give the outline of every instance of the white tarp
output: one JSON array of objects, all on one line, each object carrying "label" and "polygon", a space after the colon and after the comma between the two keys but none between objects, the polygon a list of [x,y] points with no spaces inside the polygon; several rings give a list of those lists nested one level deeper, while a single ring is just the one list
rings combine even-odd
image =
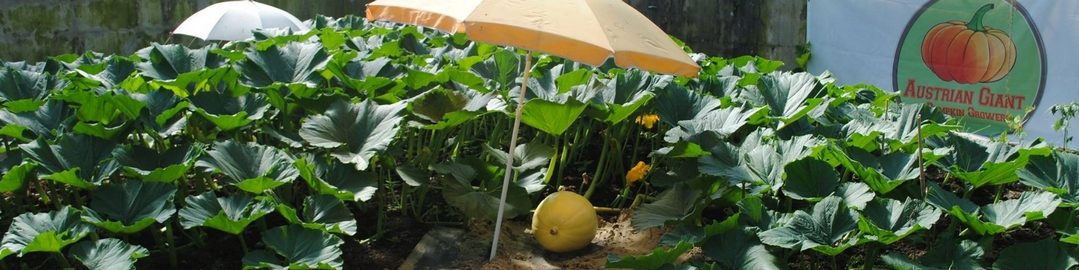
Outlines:
[{"label": "white tarp", "polygon": [[[1063,134],[1051,128],[1057,116],[1050,113],[1050,106],[1079,100],[1079,26],[1079,1],[1005,0],[810,0],[808,8],[808,38],[812,54],[809,70],[815,73],[831,71],[842,84],[870,83],[886,90],[902,91],[904,102],[927,102],[946,109],[950,114],[961,116],[969,131],[992,137],[1007,126],[1000,116],[1022,116],[1030,107],[1034,108],[1023,128],[1030,136],[1043,137],[1057,145],[1063,142]],[[1079,134],[1078,122],[1069,128],[1068,135]],[[1077,144],[1073,142],[1068,146],[1075,148]]]}]

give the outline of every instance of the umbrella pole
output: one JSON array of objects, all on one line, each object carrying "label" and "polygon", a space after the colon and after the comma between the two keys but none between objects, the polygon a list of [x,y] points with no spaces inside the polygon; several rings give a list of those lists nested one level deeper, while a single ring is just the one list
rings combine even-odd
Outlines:
[{"label": "umbrella pole", "polygon": [[525,97],[527,92],[527,84],[529,79],[532,66],[532,56],[529,50],[526,56],[525,65],[525,69],[521,86],[521,90],[518,97],[518,103],[515,112],[514,122],[511,134],[510,146],[507,153],[506,168],[504,176],[496,222],[489,258],[489,261],[493,260],[497,253],[497,249],[506,202],[506,198],[511,177],[513,174],[512,168],[522,114],[525,101]]}]

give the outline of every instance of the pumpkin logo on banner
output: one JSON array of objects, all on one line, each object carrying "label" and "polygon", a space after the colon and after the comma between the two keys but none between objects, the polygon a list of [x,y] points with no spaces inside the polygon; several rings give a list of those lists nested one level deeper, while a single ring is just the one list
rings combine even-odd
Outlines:
[{"label": "pumpkin logo on banner", "polygon": [[1025,120],[1032,108],[1038,104],[1045,83],[1046,63],[1044,48],[1037,28],[1024,8],[1017,2],[1006,0],[950,0],[946,1],[934,0],[925,4],[909,22],[900,40],[895,59],[894,78],[895,89],[902,91],[904,102],[933,104],[948,114],[959,118],[967,131],[988,135],[998,134],[1008,130],[1007,122],[1017,117]]}]

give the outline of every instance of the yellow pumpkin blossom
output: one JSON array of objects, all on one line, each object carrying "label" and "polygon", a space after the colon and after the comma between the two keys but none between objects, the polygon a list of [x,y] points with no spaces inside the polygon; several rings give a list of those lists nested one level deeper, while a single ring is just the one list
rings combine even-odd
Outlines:
[{"label": "yellow pumpkin blossom", "polygon": [[645,115],[640,115],[636,117],[635,122],[643,126],[647,129],[652,129],[655,125],[660,119],[660,117],[656,114],[643,114]]},{"label": "yellow pumpkin blossom", "polygon": [[627,172],[626,177],[627,184],[631,185],[636,182],[644,178],[644,177],[649,171],[651,167],[643,161],[639,161],[636,165]]}]

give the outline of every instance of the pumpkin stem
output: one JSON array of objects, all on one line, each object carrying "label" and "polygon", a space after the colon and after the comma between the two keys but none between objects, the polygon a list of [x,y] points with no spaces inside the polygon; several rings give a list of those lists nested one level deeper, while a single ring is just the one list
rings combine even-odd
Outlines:
[{"label": "pumpkin stem", "polygon": [[553,235],[558,235],[558,231],[557,227],[552,227],[550,230],[550,234]]},{"label": "pumpkin stem", "polygon": [[985,30],[983,23],[983,18],[987,12],[995,7],[995,4],[990,3],[983,6],[976,11],[972,18],[967,25],[968,28],[977,31],[981,31]]}]

